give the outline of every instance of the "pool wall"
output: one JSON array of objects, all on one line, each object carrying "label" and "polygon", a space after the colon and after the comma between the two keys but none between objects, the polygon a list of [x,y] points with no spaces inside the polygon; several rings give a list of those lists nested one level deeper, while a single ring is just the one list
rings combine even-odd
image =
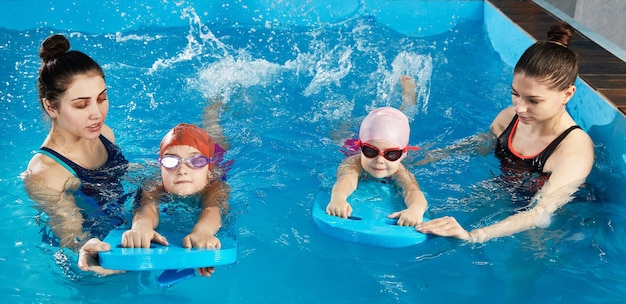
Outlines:
[{"label": "pool wall", "polygon": [[[322,1],[297,0],[285,1],[255,0],[242,0],[225,3],[221,1],[157,1],[142,7],[133,7],[118,1],[107,1],[93,2],[0,0],[0,26],[9,29],[22,31],[45,27],[70,32],[113,33],[123,31],[140,31],[142,27],[163,27],[186,26],[194,18],[200,18],[205,22],[228,22],[243,26],[283,27],[306,26],[321,23],[336,23],[356,16],[371,15],[379,22],[403,34],[425,36],[438,34],[447,31],[462,20],[483,20],[493,47],[507,64],[513,66],[525,48],[535,41],[532,37],[513,23],[488,1],[435,1],[431,0],[419,1],[404,0],[388,1],[376,0]],[[568,109],[575,119],[592,137],[595,143],[607,148],[619,165],[622,173],[626,174],[626,118],[609,102],[583,81],[578,79],[576,96],[568,105]]]},{"label": "pool wall", "polygon": [[430,35],[447,31],[459,21],[468,19],[483,20],[483,0],[448,1],[436,0],[419,1],[420,5],[416,6],[414,0],[399,0],[395,1],[369,0],[318,1],[302,0],[280,1],[263,0],[213,1],[194,0],[190,1],[152,1],[153,5],[148,4],[141,7],[131,7],[132,4],[106,0],[97,2],[38,1],[0,0],[0,26],[11,29],[25,30],[43,27],[73,31],[101,33],[109,33],[138,29],[148,26],[164,27],[183,26],[189,24],[185,12],[190,12],[191,8],[204,22],[235,22],[240,25],[254,24],[269,27],[309,26],[313,24],[342,22],[348,18],[365,15],[373,15],[378,22],[407,35]]}]

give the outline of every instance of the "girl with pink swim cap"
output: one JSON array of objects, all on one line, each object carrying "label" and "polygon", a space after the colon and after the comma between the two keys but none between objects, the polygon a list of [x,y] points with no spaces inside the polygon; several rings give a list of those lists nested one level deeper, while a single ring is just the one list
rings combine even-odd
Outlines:
[{"label": "girl with pink swim cap", "polygon": [[382,107],[374,110],[367,115],[360,126],[358,145],[360,152],[345,159],[339,167],[337,173],[337,180],[332,189],[331,198],[326,210],[328,214],[345,218],[351,216],[352,208],[346,199],[356,190],[360,178],[372,177],[378,179],[387,179],[394,182],[401,190],[407,209],[392,213],[388,217],[397,219],[397,225],[406,226],[415,226],[422,223],[424,214],[428,207],[428,203],[413,174],[406,169],[401,162],[405,157],[408,150],[416,150],[420,148],[408,146],[410,130],[408,119],[404,113],[392,107]]}]

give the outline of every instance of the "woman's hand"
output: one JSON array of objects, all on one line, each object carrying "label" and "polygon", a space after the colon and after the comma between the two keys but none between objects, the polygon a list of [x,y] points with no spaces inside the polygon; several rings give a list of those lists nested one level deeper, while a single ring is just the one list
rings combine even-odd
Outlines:
[{"label": "woman's hand", "polygon": [[96,238],[92,238],[80,248],[79,253],[78,266],[81,270],[86,271],[92,271],[97,273],[101,275],[108,275],[122,273],[125,271],[107,269],[102,267],[99,262],[98,256],[98,252],[103,251],[110,251],[110,245]]},{"label": "woman's hand", "polygon": [[448,216],[443,217],[435,219],[428,221],[416,226],[416,230],[422,233],[427,234],[431,234],[446,237],[454,237],[463,240],[470,240],[469,232],[464,229],[457,221],[454,217]]}]

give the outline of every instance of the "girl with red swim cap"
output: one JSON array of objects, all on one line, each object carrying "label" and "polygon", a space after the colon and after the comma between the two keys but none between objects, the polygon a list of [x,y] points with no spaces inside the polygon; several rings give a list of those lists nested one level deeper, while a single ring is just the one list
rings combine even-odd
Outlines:
[{"label": "girl with red swim cap", "polygon": [[[220,248],[221,244],[219,239],[215,235],[222,226],[222,213],[228,211],[228,200],[230,188],[222,179],[218,168],[214,164],[224,151],[222,145],[216,144],[207,132],[198,126],[191,124],[182,123],[177,125],[166,134],[161,141],[159,160],[161,171],[161,181],[152,189],[143,189],[141,199],[140,206],[135,210],[131,229],[124,233],[122,239],[122,247],[149,248],[151,242],[168,245],[167,239],[155,230],[159,223],[159,202],[169,194],[192,198],[192,204],[198,204],[201,210],[198,219],[191,232],[183,238],[183,247],[190,248]],[[198,274],[209,277],[213,272],[213,266],[198,269]]]},{"label": "girl with red swim cap", "polygon": [[[218,121],[218,112],[221,102],[214,102],[204,110],[204,129],[192,124],[178,124],[165,135],[160,144],[159,162],[161,166],[161,178],[154,187],[145,186],[142,190],[139,207],[135,210],[131,229],[123,234],[122,247],[149,248],[152,241],[168,246],[167,239],[155,231],[159,223],[159,201],[169,195],[193,198],[185,201],[199,202],[200,213],[197,221],[191,232],[183,240],[183,246],[189,248],[220,248],[221,244],[215,235],[221,226],[221,215],[228,211],[228,202],[230,187],[223,180],[222,166],[214,166],[213,163],[220,163],[224,153],[229,147]],[[105,269],[100,266],[98,259],[98,251],[109,251],[111,245],[93,237],[80,250],[78,265],[82,270],[89,270],[104,274],[113,274],[121,271]],[[209,276],[214,272],[213,267],[198,268],[198,275]]]}]

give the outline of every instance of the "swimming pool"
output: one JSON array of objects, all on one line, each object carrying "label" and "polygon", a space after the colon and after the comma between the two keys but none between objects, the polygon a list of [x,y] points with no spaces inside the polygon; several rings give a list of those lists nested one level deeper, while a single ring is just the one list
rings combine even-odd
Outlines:
[{"label": "swimming pool", "polygon": [[[621,265],[626,257],[625,200],[620,194],[625,171],[624,118],[582,82],[568,109],[595,141],[598,161],[589,179],[588,197],[565,207],[547,230],[532,231],[474,246],[448,239],[432,238],[412,248],[386,249],[341,242],[316,231],[310,216],[314,196],[332,185],[335,168],[343,157],[339,150],[339,139],[353,136],[360,120],[373,106],[400,105],[398,77],[405,72],[415,78],[419,87],[418,106],[413,110],[411,142],[426,148],[443,146],[486,129],[496,112],[510,103],[511,65],[531,40],[489,5],[479,1],[315,1],[294,1],[272,5],[271,1],[193,2],[163,2],[151,7],[132,5],[115,9],[113,1],[95,4],[58,4],[38,8],[25,1],[3,2],[0,86],[2,159],[0,198],[6,211],[0,215],[0,295],[15,303],[79,302],[110,303],[138,302],[319,303],[514,302],[623,302],[626,297],[626,273]],[[130,273],[102,278],[80,272],[53,249],[41,245],[35,210],[23,190],[19,174],[48,131],[36,97],[37,53],[40,42],[53,31],[69,35],[72,46],[93,56],[105,69],[111,105],[108,123],[115,130],[119,145],[130,160],[143,165],[155,157],[161,136],[178,121],[198,123],[207,98],[222,95],[226,101],[223,123],[233,146],[226,156],[235,160],[228,181],[232,188],[233,224],[239,245],[238,263],[219,268],[211,279],[195,278],[166,289],[157,286],[154,272]],[[478,225],[503,217],[508,197],[489,181],[498,165],[496,158],[462,155],[412,169],[429,195],[432,215],[455,214],[464,225]]]}]

